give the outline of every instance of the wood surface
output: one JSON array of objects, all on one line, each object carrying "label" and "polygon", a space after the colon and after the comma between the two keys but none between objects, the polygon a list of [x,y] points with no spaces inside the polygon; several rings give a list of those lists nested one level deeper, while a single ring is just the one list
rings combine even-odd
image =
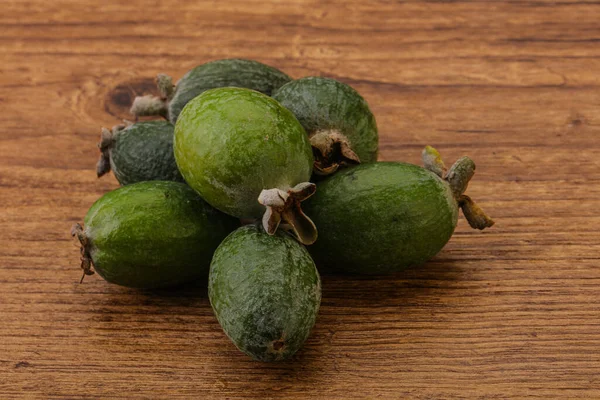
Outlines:
[{"label": "wood surface", "polygon": [[[600,1],[300,1],[118,1],[0,0],[0,305],[0,399],[221,398],[291,399],[394,398],[442,399],[447,398],[600,398],[600,35]],[[68,230],[100,195],[117,187],[114,177],[95,178],[99,131],[124,119],[133,96],[154,90],[153,76],[163,71],[177,78],[199,63],[226,57],[248,57],[277,66],[294,77],[321,75],[337,78],[355,87],[369,102],[380,126],[382,158],[420,163],[420,150],[428,143],[438,148],[448,164],[466,153],[477,162],[477,172],[467,192],[498,222],[485,232],[471,230],[462,216],[453,239],[432,262],[393,277],[365,279],[324,275],[322,308],[314,332],[293,361],[266,365],[248,360],[222,333],[201,286],[153,293],[116,287],[93,275],[80,284],[79,251]]]}]

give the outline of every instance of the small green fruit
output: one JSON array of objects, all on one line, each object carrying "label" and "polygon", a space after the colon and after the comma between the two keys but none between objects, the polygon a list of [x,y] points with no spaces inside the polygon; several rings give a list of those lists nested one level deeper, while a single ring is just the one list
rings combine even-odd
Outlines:
[{"label": "small green fruit", "polygon": [[241,218],[262,218],[267,233],[274,234],[281,221],[285,228],[289,227],[302,243],[309,244],[316,240],[316,230],[310,219],[302,213],[300,202],[314,193],[315,185],[308,182],[311,176],[313,160],[311,147],[304,130],[292,113],[270,97],[252,90],[237,88],[220,88],[206,91],[187,104],[180,116],[175,127],[174,151],[177,164],[187,183],[199,193],[209,204],[226,213]]},{"label": "small green fruit", "polygon": [[161,115],[168,119],[175,124],[181,111],[188,102],[205,91],[210,89],[222,87],[238,87],[252,89],[268,95],[281,86],[291,80],[289,76],[277,69],[253,60],[239,59],[224,59],[210,62],[197,66],[185,74],[174,87],[171,77],[160,74],[157,79],[161,97],[147,96],[137,97],[134,101],[131,111],[135,116]]},{"label": "small green fruit", "polygon": [[247,225],[236,230],[226,238],[216,251],[211,264],[208,291],[211,304],[218,320],[227,335],[240,350],[257,360],[264,361],[275,361],[289,358],[301,348],[316,320],[321,298],[321,287],[319,275],[313,261],[305,248],[285,233],[279,232],[274,235],[268,235],[257,225]]},{"label": "small green fruit", "polygon": [[319,184],[317,194],[304,206],[320,229],[319,240],[309,249],[319,266],[325,266],[339,271],[362,274],[379,274],[397,272],[409,266],[420,264],[437,254],[449,240],[456,226],[459,206],[473,228],[482,229],[493,225],[493,221],[467,196],[463,194],[474,172],[475,164],[467,157],[461,158],[447,173],[439,154],[430,146],[424,152],[426,169],[410,164],[391,162],[364,164],[346,169],[328,178]]},{"label": "small green fruit", "polygon": [[221,213],[208,205],[186,184],[175,182],[152,181],[137,183],[122,187],[103,196],[92,205],[84,220],[85,228],[76,223],[71,233],[81,241],[82,267],[85,275],[93,274],[91,267],[108,282],[124,286],[140,288],[152,288],[182,284],[207,275],[213,252],[224,238],[239,225],[239,221]]},{"label": "small green fruit", "polygon": [[351,87],[334,79],[319,77],[308,77],[291,81],[275,91],[272,97],[293,112],[305,129],[310,138],[315,156],[314,172],[319,175],[329,175],[336,171],[340,166],[361,163],[376,162],[378,154],[378,132],[375,119],[367,103],[361,95]]},{"label": "small green fruit", "polygon": [[101,141],[98,146],[102,152],[97,165],[97,174],[99,178],[111,170],[122,186],[143,181],[159,180],[184,182],[178,170],[173,152],[173,145],[174,127],[171,123],[164,121],[149,121],[114,126],[111,132],[103,127]]}]

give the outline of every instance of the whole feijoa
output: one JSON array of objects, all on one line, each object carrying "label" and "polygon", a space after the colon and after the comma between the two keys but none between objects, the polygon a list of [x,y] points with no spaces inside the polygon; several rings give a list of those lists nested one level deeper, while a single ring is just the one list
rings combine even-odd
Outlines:
[{"label": "whole feijoa", "polygon": [[314,151],[315,159],[314,170],[317,175],[328,175],[336,171],[340,166],[373,162],[377,161],[378,151],[378,132],[375,118],[365,100],[358,92],[348,85],[333,79],[321,77],[307,77],[289,82],[275,91],[272,97],[293,112],[305,129],[310,138]]},{"label": "whole feijoa", "polygon": [[319,240],[309,249],[318,265],[338,271],[361,274],[379,274],[397,272],[409,266],[420,264],[437,254],[449,240],[455,230],[460,207],[473,228],[482,229],[493,225],[493,221],[467,196],[463,194],[475,170],[475,165],[469,157],[460,158],[448,172],[437,152],[428,146],[423,154],[426,168],[410,164],[394,162],[380,162],[355,166],[339,172],[320,183],[316,195],[306,203],[305,208],[320,229]]},{"label": "whole feijoa", "polygon": [[278,232],[274,235],[267,235],[259,225],[247,225],[236,230],[226,238],[216,251],[211,264],[208,289],[209,298],[215,314],[220,324],[227,335],[240,350],[257,360],[264,361],[275,361],[289,358],[301,348],[316,320],[321,298],[321,289],[320,278],[314,263],[306,249],[286,233]]},{"label": "whole feijoa", "polygon": [[210,204],[221,211],[240,218],[262,218],[267,233],[274,234],[281,221],[285,228],[290,228],[302,243],[308,244],[316,241],[316,230],[310,219],[302,213],[300,202],[314,193],[315,185],[309,182],[312,170],[313,158],[310,144],[303,128],[292,113],[270,97],[253,90],[238,88],[219,88],[206,91],[188,103],[179,117],[175,129],[174,153],[178,167],[187,183],[193,188]]},{"label": "whole feijoa", "polygon": [[114,126],[112,130],[102,129],[101,141],[98,145],[101,155],[97,165],[97,174],[99,178],[111,170],[122,186],[143,181],[159,180],[184,182],[177,168],[173,151],[174,126],[166,121],[148,121],[144,122],[130,123]]},{"label": "whole feijoa", "polygon": [[171,77],[163,74],[158,75],[157,80],[160,97],[149,96],[137,97],[134,101],[131,111],[135,116],[161,115],[175,124],[181,111],[188,102],[206,90],[222,87],[238,87],[252,89],[270,96],[273,91],[291,80],[289,76],[277,69],[257,61],[244,59],[221,59],[200,65],[187,72],[174,87]]},{"label": "whole feijoa", "polygon": [[78,224],[73,227],[72,234],[78,238],[81,244],[82,265],[84,276],[94,274],[93,270],[109,282],[124,286],[139,288],[153,288],[182,284],[207,275],[214,250],[226,236],[239,226],[239,221],[214,209],[200,198],[190,187],[182,183],[162,181],[148,181],[125,186],[105,194],[92,205],[84,219],[84,227]]}]

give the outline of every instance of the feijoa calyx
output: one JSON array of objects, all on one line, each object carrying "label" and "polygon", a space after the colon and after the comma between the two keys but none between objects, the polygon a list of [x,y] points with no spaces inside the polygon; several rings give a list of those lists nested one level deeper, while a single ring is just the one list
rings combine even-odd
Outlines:
[{"label": "feijoa calyx", "polygon": [[174,87],[171,77],[160,73],[157,78],[157,84],[161,97],[148,96],[138,97],[134,100],[131,111],[136,116],[159,115],[165,117],[174,124],[186,104],[195,97],[207,90],[222,87],[238,87],[252,89],[270,96],[273,91],[292,79],[281,71],[275,68],[253,60],[239,59],[222,59],[200,65],[187,72]]},{"label": "feijoa calyx", "polygon": [[314,224],[301,210],[300,203],[314,193],[315,185],[308,182],[311,176],[313,161],[312,150],[304,129],[292,113],[270,97],[253,90],[238,88],[219,88],[206,91],[188,103],[180,115],[175,128],[174,152],[178,167],[187,183],[199,193],[209,204],[226,213],[241,218],[262,218],[265,229],[271,235],[281,226],[290,230],[302,243],[309,244],[316,240],[317,233]]},{"label": "feijoa calyx", "polygon": [[275,91],[272,97],[293,112],[305,129],[310,138],[315,157],[314,172],[319,175],[328,175],[333,173],[341,166],[372,162],[377,161],[378,149],[378,132],[375,118],[369,108],[368,104],[360,94],[350,86],[336,80],[322,77],[306,77],[287,83]]},{"label": "feijoa calyx", "polygon": [[320,278],[314,263],[306,249],[286,233],[280,231],[273,235],[267,235],[259,225],[246,225],[231,233],[217,249],[211,262],[208,291],[210,301],[216,316],[225,333],[240,350],[257,360],[264,361],[274,361],[288,359],[302,346],[315,322],[320,304],[321,296],[321,287]]},{"label": "feijoa calyx", "polygon": [[163,181],[149,181],[131,184],[105,194],[92,205],[84,219],[84,227],[78,224],[73,227],[72,234],[78,238],[81,244],[82,267],[85,275],[90,275],[96,272],[109,282],[124,286],[139,288],[153,288],[182,284],[207,275],[213,253],[222,240],[239,225],[239,221],[216,210],[206,203],[188,186],[182,183]]},{"label": "feijoa calyx", "polygon": [[130,123],[114,126],[112,130],[102,129],[101,141],[98,145],[101,155],[97,164],[97,174],[99,178],[111,170],[121,185],[126,185],[137,182],[154,180],[175,181],[183,182],[183,179],[177,168],[173,152],[174,125],[166,121],[146,121],[144,122]]},{"label": "feijoa calyx", "polygon": [[397,272],[409,266],[423,263],[438,253],[452,236],[457,223],[459,207],[473,228],[482,229],[492,226],[494,222],[464,193],[475,169],[473,161],[467,157],[460,158],[447,172],[438,152],[428,146],[423,153],[425,168],[410,164],[394,162],[380,162],[355,166],[339,172],[320,183],[316,194],[304,207],[320,230],[319,240],[309,249],[318,265],[343,272],[363,274],[379,274]]}]

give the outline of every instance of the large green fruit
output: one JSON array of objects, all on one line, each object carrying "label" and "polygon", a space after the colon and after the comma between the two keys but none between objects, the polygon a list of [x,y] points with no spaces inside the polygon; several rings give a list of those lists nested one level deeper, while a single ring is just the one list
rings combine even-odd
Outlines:
[{"label": "large green fruit", "polygon": [[256,225],[248,225],[240,228],[227,237],[215,252],[211,265],[208,290],[210,301],[216,316],[226,334],[240,350],[257,360],[266,361],[282,360],[291,357],[305,342],[316,320],[321,298],[321,287],[319,275],[310,256],[304,247],[286,234],[279,232],[272,236],[265,233],[262,228]]},{"label": "large green fruit", "polygon": [[173,152],[174,125],[166,121],[148,121],[125,125],[117,125],[110,131],[103,128],[101,141],[99,147],[102,153],[97,165],[97,173],[99,177],[105,174],[112,169],[115,176],[121,185],[126,185],[138,182],[156,180],[184,182],[178,170]]},{"label": "large green fruit", "polygon": [[158,86],[161,93],[161,98],[146,96],[136,98],[132,107],[132,113],[137,116],[146,115],[161,115],[166,117],[175,125],[180,113],[188,102],[205,91],[210,89],[222,87],[237,87],[246,88],[258,91],[267,95],[271,95],[273,91],[291,80],[289,76],[277,69],[256,61],[243,59],[222,59],[199,65],[188,72],[173,86],[171,78],[162,74],[158,76]]},{"label": "large green fruit", "polygon": [[494,223],[463,193],[475,169],[474,163],[467,157],[461,158],[447,173],[436,151],[428,147],[424,154],[427,169],[415,165],[395,162],[379,162],[351,167],[328,178],[319,184],[317,194],[306,203],[305,208],[320,229],[319,240],[309,249],[318,265],[345,272],[364,274],[377,274],[397,272],[409,266],[420,264],[437,254],[449,240],[456,226],[460,206],[472,227],[480,229],[490,226]]},{"label": "large green fruit", "polygon": [[189,102],[179,117],[175,129],[174,151],[177,164],[187,183],[193,188],[210,204],[221,211],[240,218],[264,218],[265,229],[272,235],[282,219],[303,243],[312,243],[316,238],[316,231],[313,224],[302,212],[299,203],[314,192],[314,185],[309,183],[313,161],[311,147],[304,130],[292,113],[270,97],[252,90],[237,88],[219,88],[207,91]]},{"label": "large green fruit", "polygon": [[103,196],[92,205],[84,220],[84,229],[77,223],[71,232],[81,241],[82,265],[85,274],[93,274],[91,267],[108,282],[136,288],[152,288],[181,284],[207,275],[213,252],[224,238],[239,225],[239,221],[216,210],[203,201],[188,185],[175,182],[152,181],[137,183],[122,187]]},{"label": "large green fruit", "polygon": [[321,175],[328,175],[334,172],[342,165],[373,162],[377,160],[378,152],[378,132],[375,119],[367,103],[361,95],[351,87],[334,79],[319,77],[307,77],[292,81],[284,85],[273,93],[273,98],[293,112],[305,129],[310,138],[315,153],[315,173]]}]

